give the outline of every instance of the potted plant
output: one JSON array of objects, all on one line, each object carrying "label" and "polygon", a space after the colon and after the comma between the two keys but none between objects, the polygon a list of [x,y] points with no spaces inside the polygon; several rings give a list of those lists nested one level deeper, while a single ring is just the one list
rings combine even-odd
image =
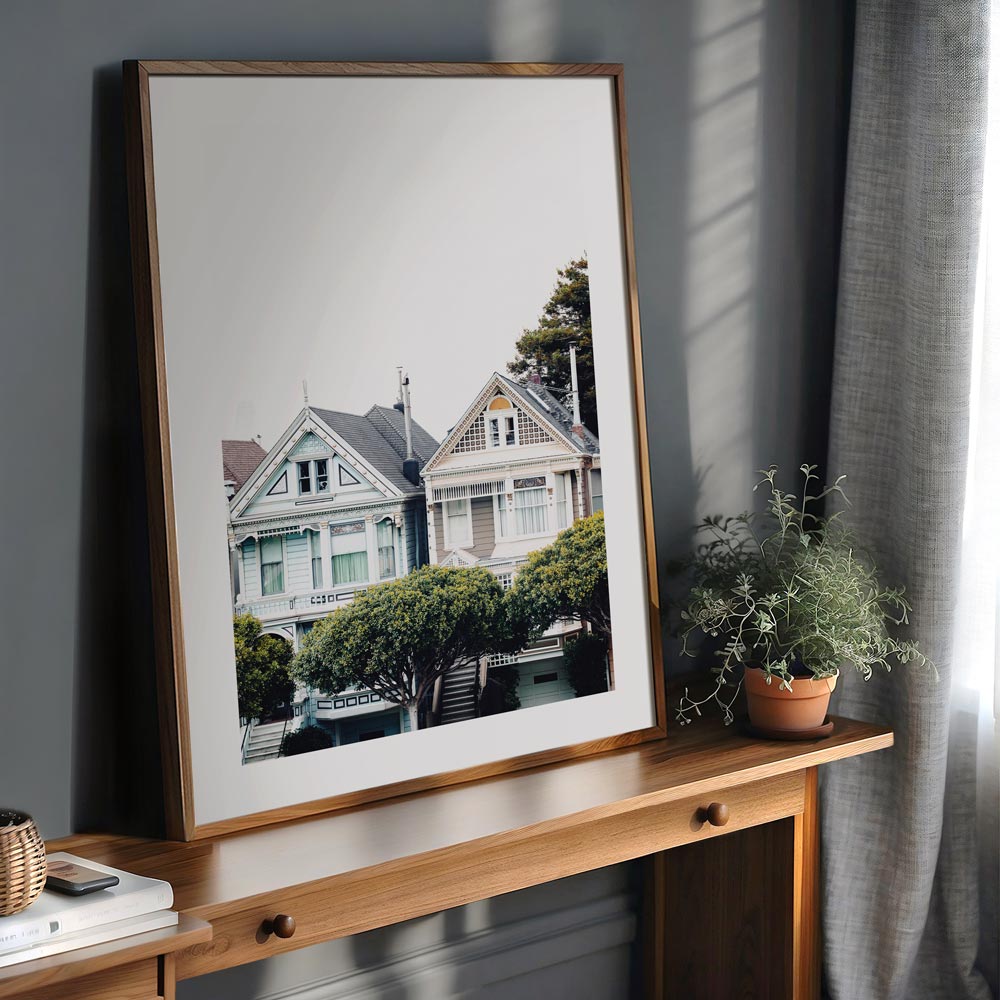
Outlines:
[{"label": "potted plant", "polygon": [[770,493],[765,509],[728,518],[708,517],[696,528],[702,539],[685,563],[693,584],[679,614],[683,654],[695,656],[695,638],[721,641],[713,686],[706,696],[695,698],[686,689],[676,716],[685,725],[710,701],[720,705],[727,725],[734,720],[733,707],[741,686],[745,688],[751,725],[758,730],[793,736],[818,729],[825,721],[830,697],[842,668],[856,668],[867,682],[876,669],[890,670],[893,663],[929,663],[914,641],[898,639],[889,629],[907,623],[910,609],[901,589],[880,585],[874,564],[857,545],[840,511],[827,516],[819,512],[828,496],[843,495],[843,477],[821,490],[814,466],[803,465],[802,497],[781,491],[776,484],[777,467],[770,467],[753,489],[765,488]]}]

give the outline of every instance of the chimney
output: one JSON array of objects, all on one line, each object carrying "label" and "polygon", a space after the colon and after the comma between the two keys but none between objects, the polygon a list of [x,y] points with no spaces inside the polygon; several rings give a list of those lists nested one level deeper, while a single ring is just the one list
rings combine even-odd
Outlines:
[{"label": "chimney", "polygon": [[576,343],[571,341],[569,345],[570,359],[572,414],[573,422],[572,433],[582,439],[583,435],[583,429],[580,412],[580,404],[576,362]]},{"label": "chimney", "polygon": [[404,476],[415,485],[419,485],[419,463],[414,454],[412,440],[412,422],[408,375],[404,375],[401,366],[398,370],[400,393],[400,399],[404,420],[404,424],[406,448],[403,470]]}]

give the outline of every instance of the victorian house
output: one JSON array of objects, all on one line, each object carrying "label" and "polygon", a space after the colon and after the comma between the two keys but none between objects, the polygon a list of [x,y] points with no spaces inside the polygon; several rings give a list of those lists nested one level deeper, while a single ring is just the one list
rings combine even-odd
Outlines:
[{"label": "victorian house", "polygon": [[[570,410],[539,383],[521,383],[495,372],[489,379],[422,470],[427,494],[427,527],[430,562],[458,566],[482,565],[493,571],[506,589],[531,552],[548,544],[575,521],[603,508],[599,441],[581,422],[574,390]],[[579,624],[557,623],[546,635],[515,656],[495,656],[465,670],[458,669],[447,676],[438,695],[439,720],[449,722],[473,716],[476,685],[484,684],[491,666],[515,663],[519,672],[518,693],[523,708],[573,697],[563,664],[562,649],[566,635],[579,630]]]},{"label": "victorian house", "polygon": [[[223,441],[223,464],[229,511],[229,536],[234,614],[250,613],[261,620],[264,632],[285,638],[296,650],[312,625],[370,585],[401,577],[428,560],[426,507],[418,470],[437,451],[437,442],[409,416],[408,385],[401,385],[403,402],[394,407],[372,406],[363,416],[305,405],[267,454],[253,441]],[[316,691],[299,690],[287,725],[258,726],[243,748],[246,759],[276,755],[281,731],[305,723],[322,725],[338,745],[405,731],[407,714],[369,691],[351,691],[332,696]]]}]

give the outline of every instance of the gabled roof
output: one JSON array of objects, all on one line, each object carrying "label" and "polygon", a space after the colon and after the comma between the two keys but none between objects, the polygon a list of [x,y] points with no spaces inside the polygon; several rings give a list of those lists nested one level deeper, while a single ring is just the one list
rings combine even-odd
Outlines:
[{"label": "gabled roof", "polygon": [[[401,458],[405,458],[405,421],[403,413],[397,408],[373,405],[365,416],[375,425]],[[415,456],[422,466],[437,450],[439,442],[411,418],[411,432]]]},{"label": "gabled roof", "polygon": [[264,449],[254,440],[222,440],[224,481],[233,483],[237,492],[250,477],[266,456]]},{"label": "gabled roof", "polygon": [[516,396],[531,409],[538,411],[540,404],[549,423],[555,426],[565,435],[569,436],[585,451],[595,455],[600,450],[599,439],[582,424],[582,440],[571,432],[574,425],[572,413],[545,387],[539,383],[521,383],[499,373],[495,373],[499,379],[512,395]]},{"label": "gabled roof", "polygon": [[569,410],[548,390],[540,384],[518,382],[498,372],[494,372],[433,455],[421,469],[425,474],[446,455],[480,415],[491,398],[499,392],[513,398],[518,406],[549,431],[570,450],[584,454],[597,455],[600,450],[599,439],[584,426],[579,436],[573,433],[573,417]]},{"label": "gabled roof", "polygon": [[[403,414],[392,408],[375,405],[364,415],[359,415],[311,407],[313,413],[360,455],[378,472],[404,494],[423,494],[423,487],[410,482],[403,473],[403,463],[405,456],[405,435]],[[416,421],[411,421],[415,457],[420,468],[437,449],[437,442]]]}]

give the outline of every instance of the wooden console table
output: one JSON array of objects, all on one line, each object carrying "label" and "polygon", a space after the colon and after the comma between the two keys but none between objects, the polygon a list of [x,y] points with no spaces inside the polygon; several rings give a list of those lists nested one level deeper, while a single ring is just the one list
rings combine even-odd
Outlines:
[{"label": "wooden console table", "polygon": [[664,741],[359,807],[355,809],[187,844],[100,835],[73,836],[48,846],[172,882],[181,921],[178,927],[0,970],[0,996],[41,1000],[173,1000],[176,981],[631,859],[647,857],[643,936],[646,995],[654,999],[735,997],[815,999],[819,994],[818,847],[816,778],[818,765],[891,746],[890,730],[838,718],[833,735],[821,741],[786,743],[751,740],[713,721],[672,730]]}]

